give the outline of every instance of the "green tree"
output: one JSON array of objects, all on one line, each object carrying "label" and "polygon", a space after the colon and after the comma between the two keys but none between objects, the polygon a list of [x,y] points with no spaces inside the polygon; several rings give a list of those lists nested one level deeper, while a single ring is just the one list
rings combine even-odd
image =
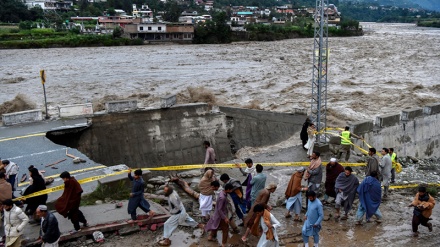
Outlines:
[{"label": "green tree", "polygon": [[27,7],[22,1],[16,0],[1,0],[0,3],[0,22],[9,22],[18,23],[18,22],[31,19],[31,16]]},{"label": "green tree", "polygon": [[165,5],[165,7],[166,11],[164,16],[163,17],[165,21],[174,22],[178,22],[182,10],[176,1],[168,1]]},{"label": "green tree", "polygon": [[112,34],[113,38],[119,38],[121,37],[123,33],[123,29],[122,28],[118,26],[119,27],[115,27]]}]

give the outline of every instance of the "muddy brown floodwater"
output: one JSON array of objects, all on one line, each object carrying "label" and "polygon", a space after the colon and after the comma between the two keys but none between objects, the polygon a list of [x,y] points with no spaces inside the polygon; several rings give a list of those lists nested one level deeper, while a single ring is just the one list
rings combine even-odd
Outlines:
[{"label": "muddy brown floodwater", "polygon": [[[295,108],[309,108],[311,89],[313,39],[291,39],[273,42],[243,42],[219,45],[180,45],[170,44],[121,47],[66,48],[46,49],[0,50],[0,82],[2,89],[0,93],[0,104],[15,97],[19,93],[23,93],[39,106],[43,103],[42,89],[39,79],[39,69],[46,69],[49,107],[53,113],[57,105],[98,101],[106,96],[110,99],[131,97],[137,98],[146,106],[159,106],[158,97],[172,93],[188,94],[188,86],[203,86],[215,95],[217,104],[225,105],[248,106],[275,111],[288,112]],[[343,124],[347,120],[371,119],[378,114],[394,113],[406,108],[418,106],[437,101],[440,95],[440,87],[437,76],[440,72],[440,29],[417,27],[413,24],[392,24],[362,23],[366,33],[363,37],[329,38],[330,55],[329,70],[329,119],[332,124]]]}]

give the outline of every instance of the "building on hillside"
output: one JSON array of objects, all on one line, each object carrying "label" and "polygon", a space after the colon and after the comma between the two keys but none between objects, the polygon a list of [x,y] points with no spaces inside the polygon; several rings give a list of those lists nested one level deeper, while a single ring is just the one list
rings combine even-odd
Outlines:
[{"label": "building on hillside", "polygon": [[98,19],[98,23],[101,28],[102,29],[106,30],[109,29],[113,29],[118,26],[124,28],[127,24],[131,24],[136,22],[140,22],[142,20],[140,19],[136,19],[128,18],[120,16],[99,16]]},{"label": "building on hillside", "polygon": [[152,23],[137,23],[129,24],[125,25],[124,32],[126,34],[131,38],[139,38],[151,42],[166,42],[191,43],[193,39],[194,35],[194,27],[192,24],[184,23]]},{"label": "building on hillside", "polygon": [[52,0],[25,0],[25,4],[26,4],[28,8],[32,8],[38,6],[42,8],[44,10],[49,10],[64,11],[68,11],[73,7],[73,3],[72,1]]},{"label": "building on hillside", "polygon": [[149,7],[148,5],[141,5],[141,9],[137,9],[137,8],[136,4],[133,4],[133,17],[136,18],[153,18],[153,12]]},{"label": "building on hillside", "polygon": [[294,14],[294,10],[288,6],[286,5],[282,6],[278,6],[276,7],[276,11],[277,13],[288,14]]}]

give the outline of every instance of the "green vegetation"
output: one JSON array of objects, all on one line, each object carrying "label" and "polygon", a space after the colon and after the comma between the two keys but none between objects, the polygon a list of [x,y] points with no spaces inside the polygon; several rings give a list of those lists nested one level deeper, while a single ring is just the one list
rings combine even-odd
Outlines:
[{"label": "green vegetation", "polygon": [[230,28],[226,23],[228,18],[225,12],[220,12],[215,14],[212,21],[207,21],[204,23],[199,24],[195,27],[193,43],[199,44],[206,43],[231,43],[232,39]]},{"label": "green vegetation", "polygon": [[106,199],[117,200],[125,200],[129,198],[130,190],[130,186],[127,186],[126,182],[124,180],[120,180],[117,185],[111,185],[113,186],[97,184],[99,185],[98,186],[95,191],[87,195],[83,196],[81,202],[81,206],[91,205],[95,205],[95,202],[98,200],[105,202]]},{"label": "green vegetation", "polygon": [[419,21],[417,23],[417,26],[426,27],[433,27],[440,28],[440,19],[429,19],[425,20]]}]

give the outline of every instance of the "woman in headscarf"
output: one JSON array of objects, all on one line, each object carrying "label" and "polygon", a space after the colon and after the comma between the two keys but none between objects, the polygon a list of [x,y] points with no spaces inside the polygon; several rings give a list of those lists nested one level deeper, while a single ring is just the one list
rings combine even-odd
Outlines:
[{"label": "woman in headscarf", "polygon": [[[43,178],[39,173],[37,168],[31,168],[33,169],[29,169],[30,175],[32,179],[33,183],[27,187],[23,195],[24,196],[46,189],[45,181]],[[26,210],[25,211],[28,216],[33,215],[34,219],[38,221],[38,216],[37,218],[35,214],[36,210],[39,205],[46,205],[47,197],[48,199],[47,193],[43,195],[27,198],[23,203],[27,204]]]}]

